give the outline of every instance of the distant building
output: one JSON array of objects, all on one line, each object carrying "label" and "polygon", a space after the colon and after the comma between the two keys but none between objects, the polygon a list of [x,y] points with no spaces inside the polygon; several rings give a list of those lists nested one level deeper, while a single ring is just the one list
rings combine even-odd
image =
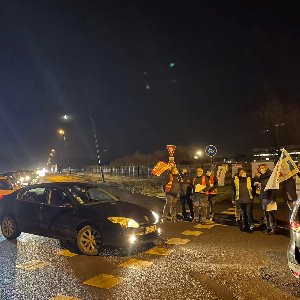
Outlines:
[{"label": "distant building", "polygon": [[[275,161],[277,156],[277,155],[278,154],[274,153],[274,149],[266,148],[255,148],[254,147],[253,152],[254,161]],[[300,159],[300,145],[291,145],[284,147],[291,156],[294,161],[298,162]]]}]

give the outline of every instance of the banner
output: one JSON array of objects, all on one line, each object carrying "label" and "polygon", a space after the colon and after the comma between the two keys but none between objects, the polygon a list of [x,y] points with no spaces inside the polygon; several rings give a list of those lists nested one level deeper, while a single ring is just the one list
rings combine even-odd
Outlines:
[{"label": "banner", "polygon": [[225,171],[228,172],[229,168],[228,164],[222,164],[223,167],[225,167]]},{"label": "banner", "polygon": [[232,164],[232,178],[238,171],[238,169],[240,169],[244,166],[241,164]]},{"label": "banner", "polygon": [[265,188],[265,190],[272,189],[279,189],[279,184],[284,181],[296,175],[299,171],[299,170],[295,163],[285,149],[282,149],[282,152],[280,158],[275,167],[273,171]]},{"label": "banner", "polygon": [[225,166],[221,165],[223,166],[218,166],[217,177],[218,182],[218,186],[224,186],[225,184],[225,178],[226,170]]},{"label": "banner", "polygon": [[153,175],[158,176],[159,176],[167,170],[169,169],[169,167],[168,163],[167,163],[160,161],[155,165],[155,166],[151,172]]}]

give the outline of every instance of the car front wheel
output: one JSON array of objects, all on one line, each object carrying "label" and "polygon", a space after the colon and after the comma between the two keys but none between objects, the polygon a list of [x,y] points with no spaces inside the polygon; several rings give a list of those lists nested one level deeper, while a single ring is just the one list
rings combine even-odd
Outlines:
[{"label": "car front wheel", "polygon": [[21,233],[18,228],[17,224],[13,217],[9,216],[4,216],[1,221],[1,230],[4,237],[9,240],[16,239]]},{"label": "car front wheel", "polygon": [[102,239],[100,232],[98,230],[91,226],[87,225],[88,226],[85,226],[78,232],[77,237],[77,246],[81,253],[91,256],[98,255],[103,242]]}]

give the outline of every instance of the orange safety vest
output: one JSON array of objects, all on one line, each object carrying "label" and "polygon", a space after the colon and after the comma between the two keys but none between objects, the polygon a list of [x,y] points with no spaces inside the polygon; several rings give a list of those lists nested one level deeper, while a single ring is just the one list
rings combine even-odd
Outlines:
[{"label": "orange safety vest", "polygon": [[[203,192],[201,192],[199,193],[212,194],[216,195],[217,194],[217,190],[216,188],[211,191]],[[206,186],[206,175],[202,175],[202,179],[200,180],[202,180],[201,185]],[[210,184],[214,185],[214,177],[212,174],[209,179]],[[197,178],[194,178],[193,181],[193,187],[196,179]]]}]

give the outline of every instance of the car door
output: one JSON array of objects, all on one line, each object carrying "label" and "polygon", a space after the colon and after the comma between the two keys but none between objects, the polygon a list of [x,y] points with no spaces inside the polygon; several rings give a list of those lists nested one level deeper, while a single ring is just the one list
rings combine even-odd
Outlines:
[{"label": "car door", "polygon": [[24,232],[36,234],[40,234],[40,215],[41,207],[42,203],[47,201],[47,192],[45,187],[36,187],[28,189],[24,192],[18,196],[17,203],[16,202],[17,208],[17,217],[20,230]]},{"label": "car door", "polygon": [[67,239],[74,236],[75,230],[77,224],[76,205],[72,201],[65,191],[59,188],[50,188],[49,191],[49,202],[42,207],[41,212],[41,229],[44,235],[51,237],[61,238],[65,238]]}]

